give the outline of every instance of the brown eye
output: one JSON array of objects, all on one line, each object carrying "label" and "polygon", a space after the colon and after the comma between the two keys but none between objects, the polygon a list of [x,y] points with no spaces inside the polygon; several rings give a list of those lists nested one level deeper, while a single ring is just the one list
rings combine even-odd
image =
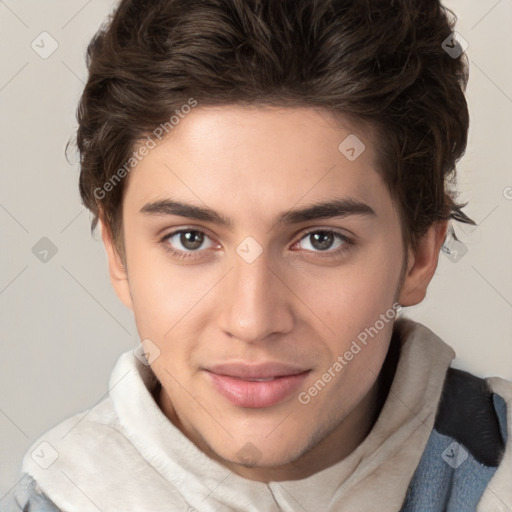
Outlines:
[{"label": "brown eye", "polygon": [[199,249],[207,249],[214,245],[210,241],[210,245],[204,247],[205,241],[210,240],[206,234],[197,230],[186,229],[174,232],[166,236],[164,242],[172,247],[176,252],[198,252]]},{"label": "brown eye", "polygon": [[[302,246],[302,248],[315,252],[324,252],[337,249],[348,243],[348,240],[341,234],[333,231],[323,230],[318,230],[306,234],[301,240],[300,242],[309,241],[309,247]],[[336,240],[338,240],[338,244],[336,245]]]},{"label": "brown eye", "polygon": [[195,250],[201,247],[204,241],[204,234],[196,231],[185,231],[180,233],[179,241],[186,249],[191,250]]},{"label": "brown eye", "polygon": [[309,235],[312,243],[312,246],[319,250],[327,250],[331,248],[334,242],[335,238],[333,233],[327,232],[322,231]]}]

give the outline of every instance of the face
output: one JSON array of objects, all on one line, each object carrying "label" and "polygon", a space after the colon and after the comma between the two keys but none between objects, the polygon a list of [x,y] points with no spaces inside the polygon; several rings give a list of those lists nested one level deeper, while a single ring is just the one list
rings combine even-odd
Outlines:
[{"label": "face", "polygon": [[[157,356],[151,366],[162,385],[159,403],[167,417],[204,451],[247,478],[264,480],[263,473],[288,475],[292,468],[320,468],[334,463],[332,445],[353,449],[366,434],[374,403],[376,379],[386,356],[398,300],[414,303],[433,269],[434,241],[423,256],[404,251],[398,212],[377,170],[374,140],[370,131],[311,108],[279,108],[233,107],[196,107],[132,172],[126,186],[122,210],[125,256],[125,267],[117,257],[107,234],[103,234],[109,255],[112,280],[119,296],[134,313],[139,335]],[[340,151],[339,144],[354,133],[366,148],[355,160],[351,151]]]}]

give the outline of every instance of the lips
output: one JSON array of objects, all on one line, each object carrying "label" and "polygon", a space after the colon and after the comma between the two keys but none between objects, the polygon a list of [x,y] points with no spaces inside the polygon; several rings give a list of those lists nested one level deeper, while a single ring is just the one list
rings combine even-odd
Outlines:
[{"label": "lips", "polygon": [[243,363],[218,364],[206,369],[206,373],[215,390],[234,405],[249,408],[259,408],[270,407],[282,401],[296,390],[303,382],[311,370],[280,363],[269,363],[254,365],[250,365]]},{"label": "lips", "polygon": [[308,371],[307,369],[276,362],[269,362],[256,365],[252,365],[244,363],[237,363],[221,364],[212,366],[206,369],[213,373],[248,380],[265,379],[295,375]]}]

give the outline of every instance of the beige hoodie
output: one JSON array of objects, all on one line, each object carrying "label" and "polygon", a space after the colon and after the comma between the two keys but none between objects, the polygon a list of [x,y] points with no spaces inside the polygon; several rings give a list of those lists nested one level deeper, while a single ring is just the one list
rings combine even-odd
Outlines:
[{"label": "beige hoodie", "polygon": [[[164,416],[150,393],[158,383],[149,367],[143,365],[131,350],[120,357],[111,374],[109,396],[88,411],[73,416],[49,431],[34,443],[24,458],[22,470],[34,478],[43,492],[64,512],[162,512],[166,511],[201,512],[287,512],[296,511],[379,512],[400,510],[410,482],[431,433],[446,373],[455,355],[450,347],[423,325],[402,318],[394,326],[400,330],[401,353],[393,383],[378,420],[365,440],[344,460],[308,478],[294,481],[262,483],[242,478],[207,456]],[[509,433],[505,456],[482,498],[478,511],[512,511],[512,437]],[[491,388],[507,401],[509,431],[511,423],[512,384],[502,379],[488,379]]]}]

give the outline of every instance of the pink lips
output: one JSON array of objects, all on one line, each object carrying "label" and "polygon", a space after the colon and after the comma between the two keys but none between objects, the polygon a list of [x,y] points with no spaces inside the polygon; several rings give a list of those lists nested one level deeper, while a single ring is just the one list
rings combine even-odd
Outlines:
[{"label": "pink lips", "polygon": [[250,365],[239,363],[215,365],[207,369],[207,373],[217,391],[235,405],[248,408],[259,408],[270,407],[280,402],[298,388],[311,371],[279,363],[270,363],[257,365]]}]

